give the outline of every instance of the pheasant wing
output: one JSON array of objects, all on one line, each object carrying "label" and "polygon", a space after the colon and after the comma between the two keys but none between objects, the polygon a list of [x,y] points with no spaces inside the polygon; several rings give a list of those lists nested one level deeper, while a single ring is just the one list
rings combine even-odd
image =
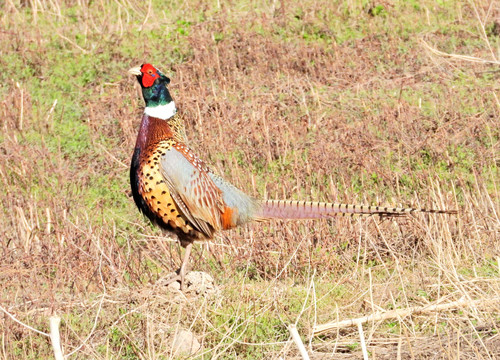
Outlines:
[{"label": "pheasant wing", "polygon": [[161,159],[160,165],[162,175],[168,187],[172,197],[178,207],[185,216],[197,230],[203,233],[208,237],[212,237],[214,231],[219,231],[222,227],[221,218],[221,214],[224,210],[224,204],[221,191],[216,185],[209,175],[208,170],[202,161],[186,146],[182,144],[176,144],[164,153]]}]

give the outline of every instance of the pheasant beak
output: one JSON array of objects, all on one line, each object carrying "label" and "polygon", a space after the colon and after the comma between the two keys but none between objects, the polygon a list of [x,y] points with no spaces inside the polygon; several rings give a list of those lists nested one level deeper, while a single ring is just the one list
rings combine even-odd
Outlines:
[{"label": "pheasant beak", "polygon": [[141,71],[141,66],[137,66],[139,67],[134,67],[128,70],[128,73],[132,75],[138,76],[142,74]]}]

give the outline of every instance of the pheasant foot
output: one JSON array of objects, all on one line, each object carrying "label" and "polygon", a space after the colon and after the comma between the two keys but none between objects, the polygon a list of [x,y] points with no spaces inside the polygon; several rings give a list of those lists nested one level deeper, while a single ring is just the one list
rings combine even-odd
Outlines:
[{"label": "pheasant foot", "polygon": [[193,244],[191,241],[186,247],[185,252],[181,266],[176,272],[177,274],[172,276],[163,283],[166,286],[170,285],[171,283],[178,282],[180,283],[180,290],[184,292],[185,286],[185,279],[187,267],[189,260],[190,255]]}]

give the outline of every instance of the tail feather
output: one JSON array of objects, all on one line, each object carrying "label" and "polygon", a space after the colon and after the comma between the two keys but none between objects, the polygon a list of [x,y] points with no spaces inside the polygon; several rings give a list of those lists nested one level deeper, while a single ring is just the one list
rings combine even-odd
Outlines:
[{"label": "tail feather", "polygon": [[408,214],[417,212],[439,214],[456,214],[457,210],[443,210],[427,209],[405,208],[359,205],[338,204],[332,203],[299,201],[277,200],[266,200],[261,202],[261,206],[256,218],[263,219],[268,219],[272,218],[279,219],[313,219],[330,218],[338,216],[363,217],[373,216],[386,217],[400,217]]}]

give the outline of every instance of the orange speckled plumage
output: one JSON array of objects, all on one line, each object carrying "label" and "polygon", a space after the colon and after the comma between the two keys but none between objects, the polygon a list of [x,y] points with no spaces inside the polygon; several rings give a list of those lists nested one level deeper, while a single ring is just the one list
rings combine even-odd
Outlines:
[{"label": "orange speckled plumage", "polygon": [[170,226],[174,229],[181,229],[185,234],[189,234],[193,235],[194,229],[189,223],[187,218],[183,216],[179,208],[174,201],[161,173],[159,165],[161,157],[168,148],[172,146],[172,141],[162,141],[147,148],[143,157],[141,157],[139,179],[139,186],[138,190],[153,214],[166,225]]},{"label": "orange speckled plumage", "polygon": [[209,169],[201,159],[183,142],[184,138],[176,117],[167,120],[163,120],[144,115],[139,133],[131,169],[131,180],[134,199],[139,207],[148,218],[165,230],[176,233],[183,244],[196,240],[200,240],[212,238],[215,232],[225,229],[229,229],[237,225],[233,216],[236,212],[229,208],[222,199],[222,191],[212,180]]}]

